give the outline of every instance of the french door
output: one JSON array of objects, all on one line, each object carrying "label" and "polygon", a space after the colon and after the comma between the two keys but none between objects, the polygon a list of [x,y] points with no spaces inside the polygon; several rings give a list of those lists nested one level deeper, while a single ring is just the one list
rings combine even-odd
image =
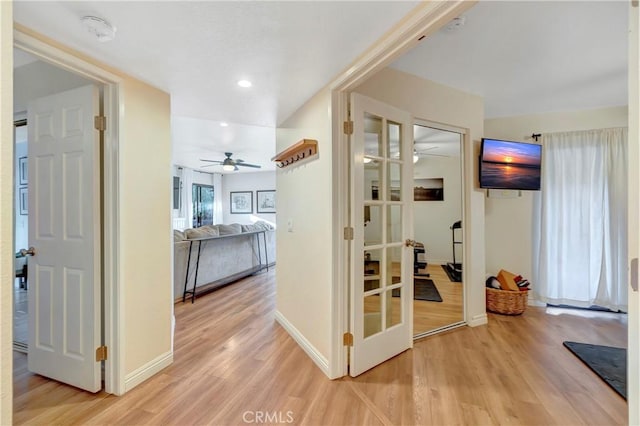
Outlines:
[{"label": "french door", "polygon": [[413,139],[411,115],[387,104],[353,93],[351,97],[351,112],[353,123],[350,173],[352,201],[351,222],[354,230],[351,257],[350,329],[353,335],[353,344],[350,348],[350,376],[356,376],[407,349],[412,347],[413,324],[412,227],[412,207],[413,197],[412,174]]}]

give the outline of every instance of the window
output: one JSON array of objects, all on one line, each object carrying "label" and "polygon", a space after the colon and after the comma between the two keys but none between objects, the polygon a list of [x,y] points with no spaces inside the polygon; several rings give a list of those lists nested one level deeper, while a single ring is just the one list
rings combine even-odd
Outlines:
[{"label": "window", "polygon": [[193,211],[193,229],[204,225],[213,225],[213,219],[214,189],[211,185],[193,184],[192,189]]}]

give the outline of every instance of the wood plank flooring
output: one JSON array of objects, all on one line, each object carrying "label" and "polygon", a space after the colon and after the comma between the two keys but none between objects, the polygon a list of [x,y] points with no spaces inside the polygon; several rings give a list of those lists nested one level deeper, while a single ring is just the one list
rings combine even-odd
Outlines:
[{"label": "wood plank flooring", "polygon": [[489,315],[489,325],[473,328],[464,327],[417,341],[413,348],[354,379],[328,380],[274,319],[275,299],[275,278],[273,271],[249,278],[188,303],[176,305],[175,363],[123,396],[116,397],[101,393],[94,395],[29,373],[26,369],[26,355],[14,354],[14,424],[177,425],[224,425],[284,423],[306,425],[486,425],[495,424],[576,425],[580,424],[611,425],[627,423],[627,403],[561,345],[564,339],[626,347],[626,323],[623,315],[588,318],[563,312],[551,314],[540,308],[528,308],[524,315],[513,317]]},{"label": "wood plank flooring", "polygon": [[442,298],[442,302],[432,302],[428,301],[414,300],[414,335],[433,330],[459,322],[464,320],[463,303],[463,282],[452,282],[440,265],[429,264],[426,269],[419,272],[428,272]]}]

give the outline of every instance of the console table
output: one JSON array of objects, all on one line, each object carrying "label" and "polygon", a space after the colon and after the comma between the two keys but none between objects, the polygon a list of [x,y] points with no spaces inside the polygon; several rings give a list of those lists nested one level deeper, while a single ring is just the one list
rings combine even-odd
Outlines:
[{"label": "console table", "polygon": [[[196,296],[204,294],[214,290],[220,286],[230,283],[239,279],[253,274],[264,269],[269,270],[268,252],[267,251],[266,230],[259,230],[240,233],[208,237],[189,239],[189,243],[188,255],[185,276],[185,281],[183,295],[183,302],[185,302],[188,294],[191,295],[191,302],[194,303]],[[258,265],[247,270],[237,273],[228,276],[210,283],[206,283],[207,286],[211,285],[210,289],[205,289],[199,292],[197,289],[198,285],[197,280],[202,244],[210,242],[214,243],[217,240],[232,238],[245,237],[246,236],[255,236],[255,241],[258,257]],[[197,241],[197,247],[193,289],[187,290],[189,278],[189,273],[194,245]],[[262,262],[261,245],[260,236],[262,236],[265,263]]]}]

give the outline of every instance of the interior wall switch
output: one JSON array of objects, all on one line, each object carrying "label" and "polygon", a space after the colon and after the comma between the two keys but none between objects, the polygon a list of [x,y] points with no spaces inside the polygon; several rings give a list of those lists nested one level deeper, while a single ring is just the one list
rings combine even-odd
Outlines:
[{"label": "interior wall switch", "polygon": [[293,223],[292,219],[288,219],[287,224],[287,231],[289,232],[293,232]]}]

